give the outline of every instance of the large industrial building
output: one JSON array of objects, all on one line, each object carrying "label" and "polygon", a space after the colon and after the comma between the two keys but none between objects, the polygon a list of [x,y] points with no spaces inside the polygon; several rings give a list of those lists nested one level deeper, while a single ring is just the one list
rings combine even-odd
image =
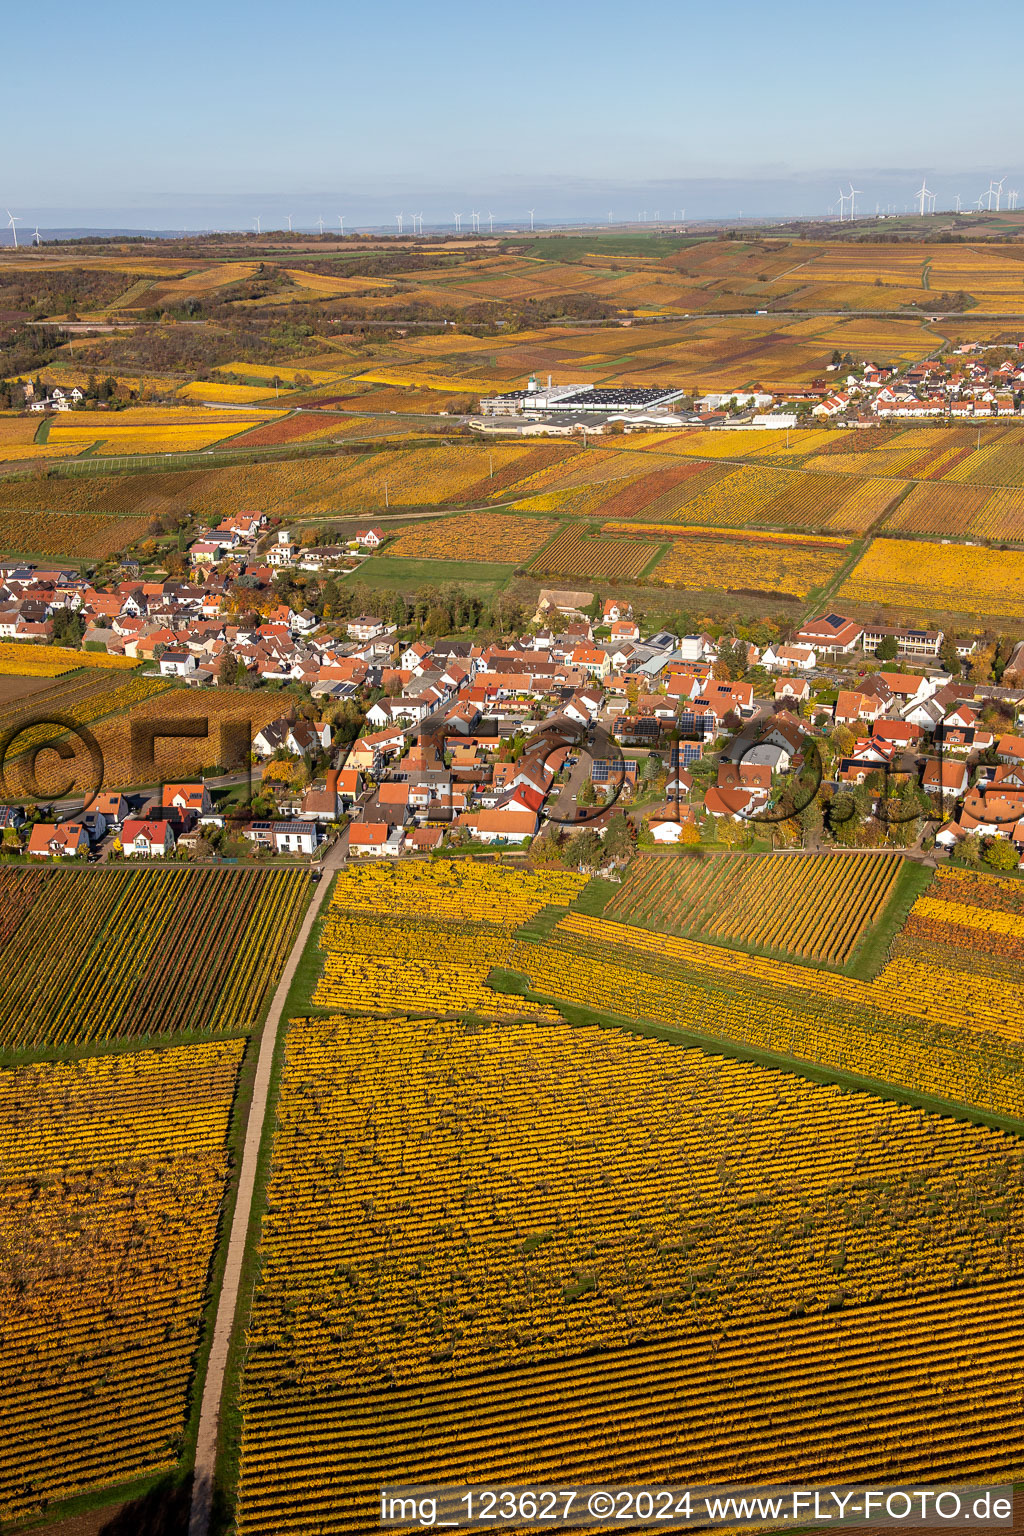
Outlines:
[{"label": "large industrial building", "polygon": [[595,386],[589,383],[554,385],[550,378],[546,387],[540,385],[532,376],[526,389],[480,400],[481,413],[488,416],[518,415],[581,414],[605,417],[615,414],[646,411],[667,406],[683,397],[684,391],[679,388],[616,386]]}]

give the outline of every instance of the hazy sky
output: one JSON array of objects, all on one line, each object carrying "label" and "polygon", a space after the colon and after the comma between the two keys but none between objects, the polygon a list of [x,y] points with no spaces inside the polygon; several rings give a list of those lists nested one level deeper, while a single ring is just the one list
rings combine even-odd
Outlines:
[{"label": "hazy sky", "polygon": [[241,226],[260,214],[264,228],[345,215],[352,223],[391,220],[397,210],[423,212],[428,223],[476,208],[508,221],[536,206],[538,218],[670,215],[684,205],[690,217],[824,211],[842,178],[862,189],[860,207],[908,202],[923,173],[946,207],[956,191],[972,203],[993,174],[1024,190],[1024,157],[1006,128],[1016,107],[1015,64],[1024,29],[1021,0],[992,0],[977,9],[985,46],[968,45],[972,10],[950,0],[861,0],[853,6],[753,3],[646,5],[589,0],[479,6],[351,0],[178,0],[167,6],[96,0],[86,12],[46,13],[27,6],[4,6],[4,128],[0,157],[0,202],[32,223]]}]

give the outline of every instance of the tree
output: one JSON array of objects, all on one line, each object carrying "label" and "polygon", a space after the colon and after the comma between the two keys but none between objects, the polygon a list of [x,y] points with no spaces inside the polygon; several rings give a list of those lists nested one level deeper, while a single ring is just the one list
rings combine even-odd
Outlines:
[{"label": "tree", "polygon": [[848,756],[855,744],[855,736],[848,726],[841,724],[832,731],[831,741],[838,756],[843,757]]},{"label": "tree", "polygon": [[596,793],[592,781],[588,779],[584,783],[577,795],[577,805],[586,807],[596,804]]},{"label": "tree", "polygon": [[940,649],[940,660],[945,671],[952,677],[959,677],[962,671],[961,660],[958,653],[956,636],[951,634],[946,636]]},{"label": "tree", "polygon": [[218,685],[223,686],[230,686],[235,680],[237,672],[237,663],[230,649],[225,647],[220,656],[217,671]]},{"label": "tree", "polygon": [[851,847],[856,845],[860,820],[856,803],[853,795],[842,790],[833,797],[828,807],[828,824],[835,841],[842,846]]},{"label": "tree", "polygon": [[632,850],[632,841],[627,820],[623,813],[617,812],[610,819],[605,836],[605,850],[608,858],[620,858],[627,857]]},{"label": "tree", "polygon": [[1016,849],[1013,844],[1008,838],[994,837],[985,846],[982,856],[984,862],[992,868],[1002,871],[1008,871],[1015,870],[1019,864],[1019,859]]},{"label": "tree", "polygon": [[995,644],[990,644],[976,654],[971,662],[968,675],[970,681],[984,683],[991,680],[993,673],[993,666],[995,661],[996,649]]},{"label": "tree", "polygon": [[886,635],[875,650],[876,659],[883,661],[895,661],[898,656],[898,645],[894,636]]},{"label": "tree", "polygon": [[593,829],[587,828],[575,834],[569,841],[568,856],[569,862],[590,869],[598,867],[603,862],[604,852],[601,838]]}]

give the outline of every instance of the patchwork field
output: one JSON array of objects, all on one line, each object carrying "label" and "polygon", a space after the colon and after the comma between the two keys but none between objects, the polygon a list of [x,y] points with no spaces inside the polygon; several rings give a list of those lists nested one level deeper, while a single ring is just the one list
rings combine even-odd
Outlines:
[{"label": "patchwork field", "polygon": [[885,521],[885,532],[894,534],[907,533],[940,536],[967,536],[996,541],[1024,541],[1024,503],[1020,492],[1012,489],[993,489],[987,486],[961,484],[948,481],[939,484],[916,484]]},{"label": "patchwork field", "polygon": [[131,408],[115,413],[70,412],[53,420],[48,440],[56,447],[74,447],[79,451],[98,443],[101,455],[190,451],[207,447],[237,434],[262,419],[251,413],[220,411],[205,413],[199,408],[177,411],[172,408]]},{"label": "patchwork field", "polygon": [[190,1031],[244,1033],[255,1026],[284,964],[310,888],[305,870],[149,869],[66,870],[49,868],[37,870],[0,869],[0,965],[6,978],[0,1001],[0,1049],[40,1048]]},{"label": "patchwork field", "polygon": [[[848,541],[803,539],[796,536],[751,534],[727,530],[709,532],[688,528],[666,529],[673,537],[669,551],[658,562],[650,578],[660,584],[694,590],[721,589],[728,591],[804,597],[829,582],[839,571],[852,548]],[[656,529],[633,522],[630,527],[656,537]]]},{"label": "patchwork field", "polygon": [[950,615],[965,628],[975,630],[1018,616],[1024,607],[1024,553],[876,537],[834,596],[837,608],[848,606],[864,614],[889,613],[909,622]]},{"label": "patchwork field", "polygon": [[772,951],[821,964],[842,965],[848,960],[867,931],[883,915],[903,862],[899,855],[832,855],[808,856],[723,854],[710,857],[640,855],[632,861],[627,878],[605,908],[605,918],[670,934],[683,934],[760,951]]},{"label": "patchwork field", "polygon": [[58,646],[39,646],[17,641],[0,642],[0,674],[57,678],[82,668],[115,671],[129,671],[140,664],[132,658],[110,655],[104,652],[80,650]]},{"label": "patchwork field", "polygon": [[1024,1123],[1024,1025],[1007,989],[996,987],[965,992],[957,957],[936,953],[927,967],[914,973],[913,984],[894,958],[869,982],[645,930],[572,912],[560,920],[546,942],[515,945],[510,969],[527,976],[532,996],[566,1007],[661,1025],[701,1037],[877,1082],[939,1100],[955,1102]]},{"label": "patchwork field", "polygon": [[530,568],[532,574],[543,577],[549,576],[614,579],[627,581],[640,576],[658,553],[658,544],[625,537],[609,538],[585,534],[576,528],[567,528],[535,558]]},{"label": "patchwork field", "polygon": [[[131,714],[170,699],[171,690],[164,680],[130,675],[122,668],[80,667],[71,672],[42,678],[47,685],[25,696],[13,695],[0,706],[0,730],[7,747],[0,771],[0,793],[10,798],[61,793],[63,785],[99,788],[100,769],[108,780],[116,779],[119,766],[115,753],[100,766],[82,727],[98,742],[102,736],[109,747],[115,738],[123,742],[126,772],[132,757],[129,747]],[[44,752],[31,762],[26,754],[43,743],[60,739],[75,752],[74,762]]]},{"label": "patchwork field", "polygon": [[558,523],[549,519],[486,512],[460,515],[402,529],[387,546],[388,558],[518,563],[530,558],[558,528]]},{"label": "patchwork field", "polygon": [[[290,1026],[241,1397],[242,1425],[237,1521],[240,1536],[276,1536],[284,1507],[293,1532],[357,1532],[371,1524],[381,1478],[442,1482],[505,1476],[609,1481],[641,1475],[685,1482],[843,1479],[872,1470],[942,1480],[977,1464],[1010,1469],[1024,1449],[1017,1404],[1022,1377],[1014,1323],[1022,1286],[1007,1235],[1024,1211],[1012,1137],[622,1032],[509,1019],[492,1024],[356,1017],[299,1021]],[[921,1337],[920,1384],[907,1433],[903,1378],[874,1368],[887,1339]],[[983,1415],[962,1411],[964,1338],[977,1338],[969,1390],[987,1400]]]},{"label": "patchwork field", "polygon": [[[0,726],[24,725],[25,730],[11,743],[0,789],[12,796],[60,796],[76,785],[80,793],[185,780],[212,769],[236,768],[245,764],[255,732],[283,714],[281,696],[268,690],[256,691],[227,686],[202,693],[168,684],[165,680],[96,672],[55,682],[52,690],[34,695],[29,703],[0,711]],[[73,750],[73,759],[43,752],[32,765],[25,756],[31,746],[58,739]],[[95,746],[72,726],[88,728]]]},{"label": "patchwork field", "polygon": [[96,561],[104,559],[118,552],[145,534],[148,524],[144,517],[51,513],[33,506],[29,509],[10,511],[3,508],[4,490],[8,490],[10,500],[33,503],[46,498],[46,493],[33,489],[10,495],[10,488],[0,485],[0,554],[22,556]]},{"label": "patchwork field", "polygon": [[535,1014],[555,1019],[551,1011],[493,991],[486,984],[491,967],[508,965],[513,930],[549,904],[566,907],[586,882],[577,874],[521,875],[469,861],[453,863],[402,865],[398,871],[377,865],[351,868],[338,877],[319,941],[323,956],[321,973],[312,996],[313,1006],[336,1011],[373,1012],[431,1011],[443,1016],[469,1012],[495,1017]]},{"label": "patchwork field", "polygon": [[226,1140],[243,1042],[221,1042],[0,1070],[0,1388],[5,1407],[0,1420],[0,1518],[6,1524],[39,1514],[50,1504],[112,1484],[172,1470],[180,1454],[196,1348],[227,1171]]}]

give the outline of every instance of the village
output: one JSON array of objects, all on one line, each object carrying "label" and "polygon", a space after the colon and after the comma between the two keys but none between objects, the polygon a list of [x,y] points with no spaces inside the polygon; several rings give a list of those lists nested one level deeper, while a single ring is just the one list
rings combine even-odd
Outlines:
[{"label": "village", "polygon": [[959,342],[943,355],[902,365],[857,360],[836,348],[823,374],[801,387],[771,391],[756,383],[708,390],[688,401],[682,388],[629,389],[547,382],[546,387],[532,377],[524,389],[480,400],[480,416],[466,419],[474,429],[489,436],[597,436],[609,433],[703,427],[714,432],[794,428],[808,421],[858,429],[896,420],[958,423],[1018,417],[1024,405],[1024,359],[1020,342]]},{"label": "village", "polygon": [[[6,851],[42,858],[278,857],[317,860],[331,844],[346,858],[396,858],[478,847],[523,852],[592,867],[626,857],[635,843],[721,847],[908,846],[1016,867],[1024,839],[1024,643],[982,657],[978,639],[949,639],[939,630],[879,629],[832,611],[805,622],[787,640],[762,647],[730,635],[643,633],[629,603],[590,592],[543,590],[534,616],[514,636],[487,644],[401,633],[384,613],[363,613],[335,626],[282,602],[248,628],[226,610],[223,552],[253,546],[265,520],[246,514],[228,521],[192,546],[192,560],[202,567],[209,546],[220,566],[197,583],[124,580],[100,591],[73,570],[2,566],[4,638],[43,645],[75,619],[85,647],[140,660],[141,672],[193,693],[198,716],[208,691],[239,684],[281,691],[281,715],[254,732],[246,771],[208,781],[106,788],[82,808],[8,804],[0,809]],[[293,547],[286,529],[272,543],[263,573],[270,586],[274,551]],[[372,528],[359,532],[357,548],[374,547],[382,535]]]}]

